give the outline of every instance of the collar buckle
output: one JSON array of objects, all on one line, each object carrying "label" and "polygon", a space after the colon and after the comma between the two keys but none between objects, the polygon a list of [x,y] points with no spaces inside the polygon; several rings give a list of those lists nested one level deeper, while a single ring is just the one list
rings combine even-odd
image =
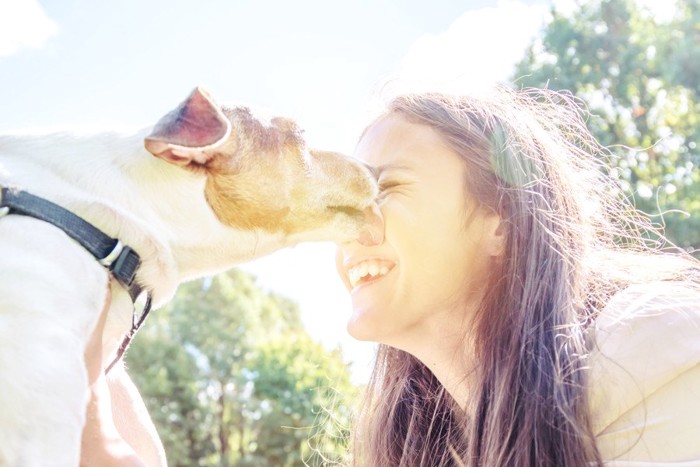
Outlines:
[{"label": "collar buckle", "polygon": [[110,263],[105,265],[114,275],[117,280],[128,288],[132,285],[135,276],[140,264],[140,259],[138,254],[128,246],[122,246],[118,240],[115,249],[104,259],[107,259],[116,254],[116,258],[111,261]]}]

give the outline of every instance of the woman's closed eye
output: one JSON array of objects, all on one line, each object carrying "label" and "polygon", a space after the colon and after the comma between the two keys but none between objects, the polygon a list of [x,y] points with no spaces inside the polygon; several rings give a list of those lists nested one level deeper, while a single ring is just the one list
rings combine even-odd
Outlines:
[{"label": "woman's closed eye", "polygon": [[389,194],[393,191],[396,191],[396,188],[402,184],[400,182],[392,180],[379,180],[379,198],[383,198]]}]

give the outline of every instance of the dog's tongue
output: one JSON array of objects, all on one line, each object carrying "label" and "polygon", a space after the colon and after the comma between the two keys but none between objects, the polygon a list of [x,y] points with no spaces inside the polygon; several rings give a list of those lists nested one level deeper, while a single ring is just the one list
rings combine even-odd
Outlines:
[{"label": "dog's tongue", "polygon": [[158,121],[150,135],[146,136],[145,145],[147,150],[155,155],[164,149],[162,143],[192,148],[202,148],[213,145],[228,135],[230,124],[219,108],[213,101],[205,90],[197,87],[178,107],[167,114]]}]

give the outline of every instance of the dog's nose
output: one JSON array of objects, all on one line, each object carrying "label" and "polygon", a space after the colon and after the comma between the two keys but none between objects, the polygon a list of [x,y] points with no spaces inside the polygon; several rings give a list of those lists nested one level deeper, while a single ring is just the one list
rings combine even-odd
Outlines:
[{"label": "dog's nose", "polygon": [[372,203],[369,207],[364,210],[365,220],[357,239],[359,243],[365,246],[372,246],[381,244],[384,239],[384,233],[385,229],[383,217],[381,211],[376,203]]}]

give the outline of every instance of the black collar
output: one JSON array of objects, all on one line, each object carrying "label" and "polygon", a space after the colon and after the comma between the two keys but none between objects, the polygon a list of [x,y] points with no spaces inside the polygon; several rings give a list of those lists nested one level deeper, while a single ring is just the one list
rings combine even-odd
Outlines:
[{"label": "black collar", "polygon": [[[48,222],[58,227],[82,246],[95,257],[97,261],[109,270],[113,276],[128,292],[134,303],[144,289],[134,280],[140,264],[140,256],[128,246],[122,244],[120,240],[112,238],[91,224],[69,211],[52,202],[15,188],[0,187],[0,218],[9,214],[16,214],[28,216]],[[107,368],[107,372],[117,360],[122,356],[129,344],[131,339],[142,323],[150,310],[151,300],[151,292],[147,291],[146,303],[140,317],[134,312],[131,331],[127,335],[121,345],[116,360]]]}]

